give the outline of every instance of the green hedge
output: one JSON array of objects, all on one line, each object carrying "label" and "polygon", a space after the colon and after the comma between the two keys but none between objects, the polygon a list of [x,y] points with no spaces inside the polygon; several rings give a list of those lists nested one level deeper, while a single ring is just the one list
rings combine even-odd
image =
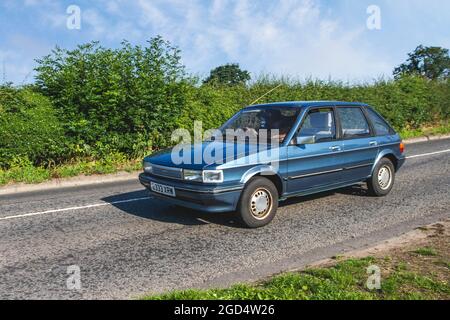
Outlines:
[{"label": "green hedge", "polygon": [[[151,97],[148,103],[142,103],[143,107],[126,102],[113,104],[110,118],[107,104],[95,104],[102,95],[85,97],[93,100],[84,103],[91,106],[88,113],[78,112],[77,116],[68,116],[73,110],[81,107],[70,103],[66,109],[60,102],[51,103],[49,99],[42,94],[26,89],[0,88],[0,167],[7,168],[14,166],[22,166],[21,162],[30,162],[36,165],[60,164],[75,159],[85,158],[101,160],[113,155],[121,155],[129,159],[140,157],[146,153],[169,146],[171,133],[174,128],[186,128],[192,130],[194,121],[202,121],[204,129],[218,127],[237,111],[280,84],[275,81],[271,82],[261,81],[249,87],[242,86],[230,87],[196,86],[188,82],[177,83],[175,93],[164,92],[163,97],[167,98],[169,108],[154,108]],[[346,86],[340,83],[311,82],[303,83],[283,83],[277,90],[261,99],[258,103],[295,100],[332,100],[361,101],[371,104],[399,130],[420,128],[425,125],[445,121],[449,119],[449,84],[429,82],[420,78],[411,77],[395,81],[381,81],[371,85]],[[138,95],[132,99],[143,100],[147,99]]]},{"label": "green hedge", "polygon": [[71,51],[56,48],[52,53],[38,61],[36,84],[27,88],[0,87],[0,168],[5,169],[27,165],[49,166],[86,159],[94,161],[112,158],[135,159],[153,151],[169,146],[171,132],[178,127],[192,129],[194,120],[203,121],[203,129],[218,127],[234,113],[278,86],[276,90],[260,99],[257,103],[297,100],[337,100],[365,102],[375,107],[397,130],[416,129],[425,125],[448,121],[450,110],[450,82],[439,82],[411,76],[389,81],[380,80],[369,84],[351,85],[339,82],[311,81],[296,81],[266,77],[261,78],[250,85],[224,86],[206,85],[186,74],[180,59],[180,52],[158,37],[150,40],[146,46],[132,46],[125,41],[118,49],[103,48],[97,42],[83,45]]},{"label": "green hedge", "polygon": [[146,47],[133,46],[125,41],[119,49],[107,49],[95,42],[80,46],[76,50],[69,51],[57,48],[49,55],[38,61],[36,83],[40,91],[50,98],[61,116],[61,121],[65,129],[67,138],[71,146],[70,150],[73,157],[90,157],[101,158],[112,152],[122,152],[134,157],[143,156],[143,150],[149,150],[153,145],[168,146],[171,131],[175,129],[175,121],[179,116],[187,96],[186,89],[189,84],[184,76],[184,68],[180,63],[179,51],[158,37],[151,40]]},{"label": "green hedge", "polygon": [[0,89],[0,167],[22,167],[30,165],[47,164],[59,162],[65,159],[67,150],[65,145],[65,137],[60,120],[59,120],[53,107],[48,98],[27,89],[21,90],[8,87],[4,87]]},{"label": "green hedge", "polygon": [[190,128],[194,119],[204,121],[206,127],[217,127],[238,110],[254,101],[272,89],[281,84],[276,90],[262,98],[258,103],[264,103],[280,101],[305,100],[332,100],[365,102],[373,106],[398,130],[419,128],[424,125],[440,122],[449,118],[450,106],[450,82],[434,82],[418,77],[405,77],[395,81],[378,81],[371,84],[349,85],[338,82],[308,81],[304,82],[268,80],[263,79],[248,87],[243,86],[229,87],[213,87],[209,86],[191,87],[188,99],[181,116],[178,120],[177,125]]}]

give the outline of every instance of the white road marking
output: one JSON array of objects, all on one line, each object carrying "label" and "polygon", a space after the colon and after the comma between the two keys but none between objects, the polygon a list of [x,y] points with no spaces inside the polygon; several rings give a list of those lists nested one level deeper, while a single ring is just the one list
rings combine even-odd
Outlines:
[{"label": "white road marking", "polygon": [[410,156],[406,157],[406,159],[410,159],[423,157],[435,155],[445,153],[449,153],[450,151],[450,149],[446,149],[448,150],[445,150],[434,152],[422,154]]},{"label": "white road marking", "polygon": [[[110,202],[99,203],[90,205],[66,208],[49,210],[40,212],[31,213],[15,215],[3,217],[0,217],[0,221],[27,217],[44,215],[47,214],[56,213],[86,209],[100,207],[113,205],[127,203],[142,201],[152,199],[149,197],[144,197],[142,198],[137,198],[125,200]],[[450,153],[450,149],[445,150],[428,153],[410,156],[406,157],[406,159],[411,159],[430,156],[440,154],[446,153]]]},{"label": "white road marking", "polygon": [[57,213],[69,211],[74,211],[84,209],[100,207],[113,205],[127,203],[147,200],[152,199],[149,197],[137,198],[124,200],[105,203],[99,203],[90,205],[82,206],[57,209],[50,210],[39,212],[23,214],[1,217],[0,220],[7,220],[26,217],[36,216],[48,214],[53,213]]}]

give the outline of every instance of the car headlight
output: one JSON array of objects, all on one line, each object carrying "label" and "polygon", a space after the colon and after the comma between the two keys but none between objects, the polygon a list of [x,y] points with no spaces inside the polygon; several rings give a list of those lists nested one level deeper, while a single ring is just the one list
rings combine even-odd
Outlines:
[{"label": "car headlight", "polygon": [[221,170],[206,170],[202,171],[194,170],[189,170],[185,169],[183,172],[184,180],[191,181],[207,183],[222,183],[224,179],[223,178],[223,171]]},{"label": "car headlight", "polygon": [[144,161],[143,166],[144,172],[147,173],[152,173],[153,167],[151,163]]},{"label": "car headlight", "polygon": [[183,170],[183,174],[184,180],[190,181],[194,181],[201,182],[203,181],[202,175],[202,171],[192,170],[185,170],[187,169]]},{"label": "car headlight", "polygon": [[223,172],[222,170],[207,170],[203,171],[203,182],[206,183],[222,183],[224,179]]}]

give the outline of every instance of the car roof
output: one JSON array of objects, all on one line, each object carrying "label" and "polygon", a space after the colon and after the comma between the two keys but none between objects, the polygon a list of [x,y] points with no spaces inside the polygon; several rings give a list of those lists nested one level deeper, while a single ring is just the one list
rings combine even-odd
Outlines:
[{"label": "car roof", "polygon": [[289,101],[287,102],[278,102],[263,104],[252,105],[245,108],[250,108],[273,107],[295,107],[299,108],[304,107],[317,107],[334,105],[335,106],[369,106],[363,103],[357,102],[332,101]]}]

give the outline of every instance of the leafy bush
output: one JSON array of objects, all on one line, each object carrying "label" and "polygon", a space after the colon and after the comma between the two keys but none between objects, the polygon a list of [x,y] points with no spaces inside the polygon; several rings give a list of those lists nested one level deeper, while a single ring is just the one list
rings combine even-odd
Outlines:
[{"label": "leafy bush", "polygon": [[36,84],[44,94],[51,98],[56,108],[61,111],[62,119],[67,135],[70,139],[71,149],[75,156],[91,156],[100,158],[112,152],[121,152],[134,157],[140,156],[153,145],[163,147],[168,144],[170,133],[175,127],[175,120],[179,117],[186,98],[185,90],[187,83],[184,78],[184,68],[180,63],[179,51],[159,37],[150,40],[147,47],[133,46],[125,41],[119,49],[107,49],[94,42],[81,46],[71,51],[56,48],[51,54],[38,61]]},{"label": "leafy bush", "polygon": [[[304,82],[263,78],[260,79],[250,87],[242,86],[229,87],[225,86],[220,87],[205,85],[198,88],[192,88],[184,110],[178,122],[179,126],[188,127],[195,120],[202,120],[207,128],[217,127],[236,111],[262,97],[257,103],[265,103],[281,101],[324,100],[358,101],[368,103],[376,109],[397,129],[414,129],[430,123],[435,123],[449,118],[450,108],[450,82],[429,81],[421,77],[409,76],[395,80],[387,81],[381,80],[371,84],[350,85],[339,82],[308,81]],[[272,88],[278,88],[266,95]]]},{"label": "leafy bush", "polygon": [[[365,102],[373,106],[400,132],[420,132],[424,126],[439,123],[447,129],[450,112],[450,81],[437,80],[431,81],[422,77],[404,75],[394,80],[380,80],[369,84],[365,83],[353,85],[340,82],[313,80],[302,81],[266,76],[261,77],[250,85],[221,85],[217,82],[202,84],[200,80],[187,75],[180,61],[180,51],[158,36],[150,40],[146,46],[133,46],[126,41],[117,49],[105,48],[94,42],[79,46],[74,50],[54,49],[50,55],[38,60],[36,84],[25,88],[0,87],[0,168],[5,169],[13,168],[50,167],[57,176],[70,176],[78,172],[91,173],[113,172],[120,165],[171,144],[170,135],[175,128],[193,129],[194,120],[203,121],[203,129],[216,128],[241,108],[254,102],[261,103],[298,100],[336,100]],[[0,171],[0,180],[4,180],[7,171]]]},{"label": "leafy bush", "polygon": [[40,94],[31,91],[27,89],[20,90],[9,87],[2,87],[0,90],[0,167],[4,168],[17,167],[29,167],[33,165],[48,164],[58,161],[63,158],[66,151],[64,142],[65,140],[61,124],[57,117],[56,113],[48,99]]}]

